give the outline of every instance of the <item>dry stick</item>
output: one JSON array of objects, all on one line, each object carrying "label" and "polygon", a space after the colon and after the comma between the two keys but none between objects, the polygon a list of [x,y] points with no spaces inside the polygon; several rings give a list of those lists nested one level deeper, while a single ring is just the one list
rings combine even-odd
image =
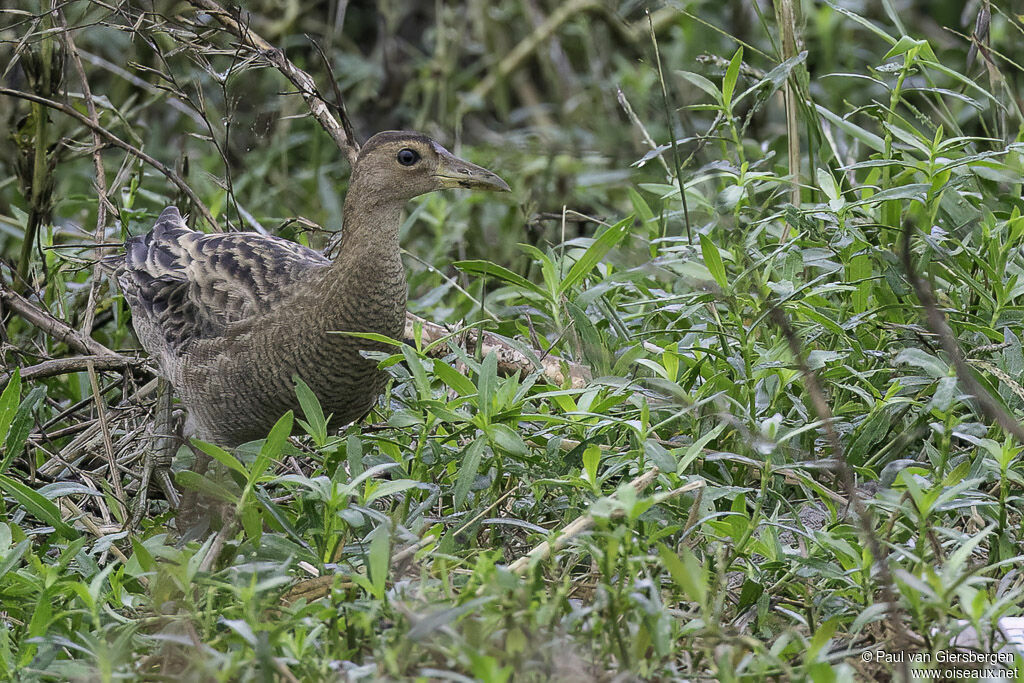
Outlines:
[{"label": "dry stick", "polygon": [[198,572],[209,572],[212,568],[222,551],[229,537],[234,533],[236,525],[234,519],[225,519],[222,527],[216,535],[206,555],[201,562],[198,568]]},{"label": "dry stick", "polygon": [[[650,13],[650,18],[647,22],[643,19],[636,20],[625,28],[625,37],[629,42],[638,43],[648,36],[650,24],[654,26],[654,31],[659,32],[678,21],[680,13],[671,3]],[[602,10],[607,9],[602,6]]]},{"label": "dry stick", "polygon": [[[472,348],[479,340],[482,354],[497,353],[498,369],[504,374],[513,374],[517,372],[529,373],[536,369],[536,363],[499,335],[491,332],[472,330],[466,330],[466,348]],[[539,360],[544,376],[554,384],[561,385],[568,380],[573,388],[582,388],[592,378],[589,369],[582,365],[553,355],[548,355]],[[427,321],[411,313],[407,313],[404,335],[407,340],[415,338],[415,325],[422,325],[421,340],[429,344],[453,335],[453,332],[441,325]],[[442,345],[438,345],[429,352],[437,356],[446,354],[447,350]],[[568,377],[563,370],[564,366],[568,371]]]},{"label": "dry stick", "polygon": [[212,0],[188,0],[193,6],[207,12],[213,16],[246,45],[261,52],[299,91],[313,115],[335,142],[339,149],[345,153],[350,163],[354,164],[358,154],[359,146],[355,139],[354,132],[343,107],[339,113],[343,119],[341,123],[331,114],[328,103],[319,95],[314,79],[286,58],[283,52],[269,43],[247,26],[243,26],[227,11]]},{"label": "dry stick", "polygon": [[[591,514],[587,513],[573,521],[562,529],[554,540],[543,542],[507,567],[510,572],[521,575],[525,573],[534,561],[546,558],[566,545],[570,540],[591,528],[596,520]],[[656,478],[660,471],[656,466],[652,468],[629,483],[639,495]],[[686,492],[703,487],[706,483],[702,480],[698,480],[658,496],[658,503]]]},{"label": "dry stick", "polygon": [[[144,359],[118,355],[92,355],[90,356],[76,356],[52,359],[33,365],[20,368],[20,377],[24,380],[34,380],[87,370],[90,362],[96,370],[122,370],[127,368],[143,366],[146,362]],[[10,373],[1,373],[0,378],[0,385],[4,384],[10,378]]]},{"label": "dry stick", "polygon": [[[84,511],[75,503],[70,499],[65,497],[62,501],[78,518],[91,534],[101,539],[104,535],[102,531],[96,524],[91,515]],[[109,547],[110,552],[119,560],[123,563],[128,563],[128,557],[115,545],[112,542]],[[143,576],[137,577],[144,586],[148,586],[148,579]]]},{"label": "dry stick", "polygon": [[1024,444],[1024,426],[1009,414],[1003,408],[975,378],[943,313],[939,310],[930,284],[919,275],[913,268],[911,246],[912,226],[908,221],[904,226],[902,242],[902,261],[908,277],[926,314],[926,323],[931,332],[937,336],[942,347],[952,360],[958,379],[966,393],[973,395],[982,410],[989,418],[994,420],[1006,431],[1014,436],[1020,443]]},{"label": "dry stick", "polygon": [[100,343],[76,330],[47,312],[38,307],[9,287],[6,283],[0,282],[0,301],[23,318],[48,335],[62,341],[81,353],[96,355],[111,356],[123,359],[128,359],[109,349]]},{"label": "dry stick", "polygon": [[[106,216],[109,204],[107,185],[101,152],[102,148],[102,138],[94,128],[91,132],[94,148],[92,154],[96,175],[96,186],[98,198],[96,226],[94,234],[95,242],[99,245],[103,244],[106,225]],[[61,11],[57,9],[55,13],[56,19],[64,30],[61,35],[67,51],[70,55],[81,83],[82,91],[89,117],[96,128],[100,127],[99,117],[84,68],[66,21]],[[86,310],[81,328],[84,334],[89,334],[93,325],[97,300],[97,292],[100,280],[92,277]],[[104,247],[98,246],[98,257],[102,258],[105,252]]]},{"label": "dry stick", "polygon": [[174,170],[127,142],[118,137],[72,107],[56,101],[28,93],[0,86],[0,94],[40,104],[69,116],[99,135],[109,143],[126,151],[154,167],[178,187],[200,211],[204,218],[213,229],[219,232],[223,230],[208,208]]},{"label": "dry stick", "polygon": [[[649,133],[645,125],[634,111],[630,103],[623,92],[620,86],[616,86],[616,92],[617,100],[623,110],[632,123],[638,128],[646,144],[653,150],[657,150],[658,146]],[[661,164],[667,176],[671,176],[671,171],[662,154],[657,154],[655,158]]]},{"label": "dry stick", "polygon": [[[898,601],[893,577],[867,511],[856,487],[854,471],[846,458],[840,438],[834,427],[833,416],[827,400],[814,372],[807,364],[803,356],[801,342],[785,314],[779,307],[772,305],[770,315],[785,337],[790,350],[797,363],[814,409],[824,426],[825,434],[834,454],[833,468],[837,473],[853,509],[874,560],[880,580],[882,596],[886,604],[889,622],[896,638],[892,650],[901,650],[909,640],[903,620],[903,611]],[[903,681],[910,680],[905,662],[901,667]]]},{"label": "dry stick", "polygon": [[110,479],[119,502],[124,506],[127,500],[120,476],[120,469],[118,468],[106,415],[105,404],[99,388],[96,370],[92,361],[86,361],[87,368],[97,411],[97,416],[101,429],[104,447],[110,470]]}]

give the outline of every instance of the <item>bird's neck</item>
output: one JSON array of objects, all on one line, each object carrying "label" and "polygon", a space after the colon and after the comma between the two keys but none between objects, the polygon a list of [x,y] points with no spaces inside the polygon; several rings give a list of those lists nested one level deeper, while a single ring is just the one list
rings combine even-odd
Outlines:
[{"label": "bird's neck", "polygon": [[327,329],[372,332],[393,336],[401,333],[405,312],[407,289],[406,276],[401,256],[399,237],[404,200],[385,199],[387,193],[374,192],[372,188],[363,187],[357,177],[348,189],[343,215],[342,236],[337,255],[331,267],[323,273],[323,282],[316,295],[330,302],[320,308],[325,313],[320,323]]},{"label": "bird's neck", "polygon": [[377,257],[398,258],[400,253],[399,234],[402,213],[406,200],[395,198],[364,181],[356,175],[349,187],[344,204],[342,234],[338,252],[342,258],[352,253],[371,258]]}]

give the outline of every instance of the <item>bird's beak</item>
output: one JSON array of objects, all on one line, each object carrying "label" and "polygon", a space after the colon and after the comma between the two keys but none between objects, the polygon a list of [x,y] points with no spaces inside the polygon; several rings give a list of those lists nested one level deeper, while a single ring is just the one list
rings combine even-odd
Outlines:
[{"label": "bird's beak", "polygon": [[459,158],[442,149],[439,153],[439,162],[433,176],[442,188],[459,188],[503,192],[510,192],[510,186],[497,175],[484,168]]}]

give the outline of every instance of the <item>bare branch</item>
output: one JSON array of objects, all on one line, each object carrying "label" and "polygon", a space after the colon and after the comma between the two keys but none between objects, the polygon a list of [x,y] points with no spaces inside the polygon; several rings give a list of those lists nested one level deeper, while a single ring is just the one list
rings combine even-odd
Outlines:
[{"label": "bare branch", "polygon": [[[141,367],[145,365],[145,359],[114,354],[108,355],[75,356],[71,357],[50,359],[37,364],[20,368],[20,375],[23,380],[34,380],[87,370],[90,362],[96,371],[111,370],[121,370],[133,367]],[[0,385],[4,384],[9,379],[10,373],[0,374]]]},{"label": "bare branch", "polygon": [[[78,51],[62,11],[58,9],[55,13],[57,22],[63,30],[61,34],[67,53],[70,55],[81,84],[82,91],[89,117],[95,127],[91,132],[94,146],[92,153],[96,176],[95,180],[98,199],[94,237],[97,247],[97,255],[102,258],[105,251],[103,246],[108,208],[115,211],[108,197],[108,188],[102,158],[102,138],[95,128],[100,128],[99,117],[88,80]],[[90,286],[87,306],[82,325],[83,334],[88,334],[93,325],[97,301],[96,296],[99,284],[99,278],[93,278]]]},{"label": "bare branch", "polygon": [[914,270],[911,249],[912,226],[909,222],[904,226],[902,240],[902,261],[908,277],[925,312],[926,325],[938,338],[942,347],[952,361],[959,381],[965,392],[973,396],[984,414],[995,421],[1006,431],[1014,436],[1020,444],[1024,444],[1024,426],[1006,411],[976,378],[967,362],[956,338],[945,317],[938,307],[931,285]]},{"label": "bare branch", "polygon": [[83,334],[34,304],[10,288],[6,283],[0,282],[0,300],[12,310],[46,334],[67,344],[79,352],[93,355],[114,356],[128,361],[127,357],[118,354],[88,336]]},{"label": "bare branch", "polygon": [[5,95],[40,104],[57,111],[64,113],[103,137],[107,142],[128,152],[154,167],[178,187],[198,209],[211,228],[219,232],[223,230],[208,208],[199,198],[187,183],[172,169],[94,122],[88,117],[69,106],[59,102],[32,94],[0,86],[0,95]]},{"label": "bare branch", "polygon": [[[512,345],[504,338],[492,332],[467,330],[465,343],[467,348],[474,347],[479,339],[482,354],[497,353],[499,371],[507,375],[517,372],[529,373],[537,370],[537,363]],[[590,370],[583,365],[552,355],[543,355],[543,351],[537,350],[540,365],[546,378],[554,384],[561,385],[568,380],[573,388],[582,388],[591,378]],[[445,327],[425,320],[411,313],[407,313],[404,336],[408,339],[414,338],[415,325],[422,325],[422,340],[429,343],[453,336],[453,332]],[[443,355],[448,352],[440,345],[434,349],[435,355]]]},{"label": "bare branch", "polygon": [[262,53],[274,67],[286,77],[299,91],[313,115],[324,129],[332,138],[340,150],[345,153],[350,163],[354,164],[358,154],[359,148],[342,102],[339,114],[343,117],[344,125],[331,114],[329,106],[317,90],[315,82],[309,74],[297,67],[284,55],[283,51],[273,46],[248,27],[243,25],[234,17],[213,0],[189,0],[190,4],[212,15],[247,46]]},{"label": "bare branch", "polygon": [[910,642],[903,618],[903,611],[899,604],[894,580],[883,549],[874,530],[872,521],[857,489],[854,471],[846,458],[840,437],[833,424],[833,415],[816,375],[804,359],[801,341],[781,308],[772,305],[770,312],[772,319],[780,329],[799,368],[814,409],[824,426],[826,437],[833,451],[834,459],[833,468],[837,473],[860,526],[862,535],[873,557],[881,587],[882,597],[886,604],[889,622],[895,636],[894,650],[900,649]]}]

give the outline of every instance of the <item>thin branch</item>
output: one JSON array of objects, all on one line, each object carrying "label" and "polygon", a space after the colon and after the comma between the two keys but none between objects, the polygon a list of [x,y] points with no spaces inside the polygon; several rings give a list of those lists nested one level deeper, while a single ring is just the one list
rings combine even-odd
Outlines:
[{"label": "thin branch", "polygon": [[111,356],[128,360],[125,356],[116,353],[88,336],[81,333],[34,304],[10,288],[6,283],[0,282],[0,300],[12,310],[46,334],[67,344],[80,353],[96,355]]},{"label": "thin branch", "polygon": [[108,480],[112,485],[116,496],[123,509],[127,502],[112,442],[109,425],[107,419],[105,403],[99,385],[96,370],[92,361],[87,361],[87,368],[97,412],[97,417],[101,430],[105,453],[108,462],[110,475]]},{"label": "thin branch", "polygon": [[[90,362],[97,371],[110,370],[119,370],[145,366],[145,359],[113,354],[115,355],[100,355],[78,356],[52,359],[33,365],[20,368],[20,377],[24,380],[34,380],[87,370]],[[2,373],[0,377],[0,385],[5,384],[10,377],[10,373]]]},{"label": "thin branch", "polygon": [[0,94],[41,104],[51,109],[62,112],[101,136],[109,143],[126,151],[154,167],[178,187],[198,209],[212,229],[219,232],[223,231],[220,225],[213,216],[209,209],[199,198],[195,193],[174,170],[95,123],[88,117],[69,106],[59,102],[32,94],[0,86]]},{"label": "thin branch", "polygon": [[[833,468],[837,473],[860,526],[862,535],[872,555],[878,574],[883,599],[886,604],[889,622],[894,634],[895,642],[891,649],[900,650],[910,641],[903,619],[903,611],[900,605],[895,587],[895,582],[882,547],[874,530],[872,521],[857,489],[854,471],[846,457],[840,437],[834,426],[833,415],[816,375],[804,358],[801,342],[782,309],[772,304],[770,315],[783,334],[800,370],[804,385],[807,390],[816,413],[824,426],[825,434],[834,455]],[[906,674],[902,680],[910,680]]]},{"label": "thin branch", "polygon": [[[465,344],[467,348],[475,348],[476,343],[480,341],[482,354],[497,353],[499,371],[507,375],[517,372],[529,373],[538,369],[538,363],[513,346],[508,340],[494,333],[472,329],[465,332]],[[572,388],[583,388],[591,378],[591,371],[583,365],[552,355],[546,355],[539,359],[539,366],[548,380],[557,385],[563,385],[568,380]],[[427,321],[411,313],[407,313],[404,335],[406,339],[414,339],[416,325],[422,325],[421,339],[428,344],[453,336],[453,332],[441,325]],[[434,355],[443,355],[448,352],[441,344],[432,349]],[[543,351],[535,350],[538,357],[543,355]]]},{"label": "thin branch", "polygon": [[904,226],[902,240],[902,262],[908,277],[925,312],[926,325],[938,338],[942,347],[952,361],[959,381],[965,392],[973,396],[984,414],[995,421],[1007,432],[1013,435],[1019,443],[1024,444],[1024,427],[999,404],[974,376],[973,372],[965,359],[956,337],[938,306],[930,284],[915,271],[912,260],[911,241],[913,228],[909,220]]},{"label": "thin branch", "polygon": [[350,163],[354,164],[358,155],[359,146],[352,131],[352,127],[343,107],[339,112],[345,123],[341,123],[330,113],[330,107],[317,90],[315,82],[309,74],[297,67],[284,55],[283,51],[273,46],[247,26],[243,26],[237,19],[213,0],[188,0],[193,6],[207,12],[215,18],[246,45],[262,53],[265,58],[297,88],[315,118],[332,138],[340,150],[345,153]]},{"label": "thin branch", "polygon": [[[82,61],[63,13],[59,9],[54,13],[58,23],[63,30],[61,34],[67,53],[70,55],[81,84],[82,91],[89,117],[95,127],[91,132],[94,147],[92,153],[96,176],[95,180],[98,199],[94,237],[97,248],[97,257],[102,258],[106,252],[103,246],[108,207],[116,213],[108,198],[108,188],[102,158],[102,138],[95,129],[100,127],[99,117]],[[84,334],[89,334],[93,326],[97,301],[97,293],[100,282],[99,278],[92,278],[89,292],[88,301],[81,328]]]},{"label": "thin branch", "polygon": [[675,173],[675,179],[679,189],[686,233],[688,243],[693,244],[692,228],[689,215],[684,180],[682,176],[682,165],[680,161],[674,121],[675,117],[674,108],[671,104],[665,80],[655,27],[649,10],[647,16],[659,79],[666,119],[668,126]]}]

